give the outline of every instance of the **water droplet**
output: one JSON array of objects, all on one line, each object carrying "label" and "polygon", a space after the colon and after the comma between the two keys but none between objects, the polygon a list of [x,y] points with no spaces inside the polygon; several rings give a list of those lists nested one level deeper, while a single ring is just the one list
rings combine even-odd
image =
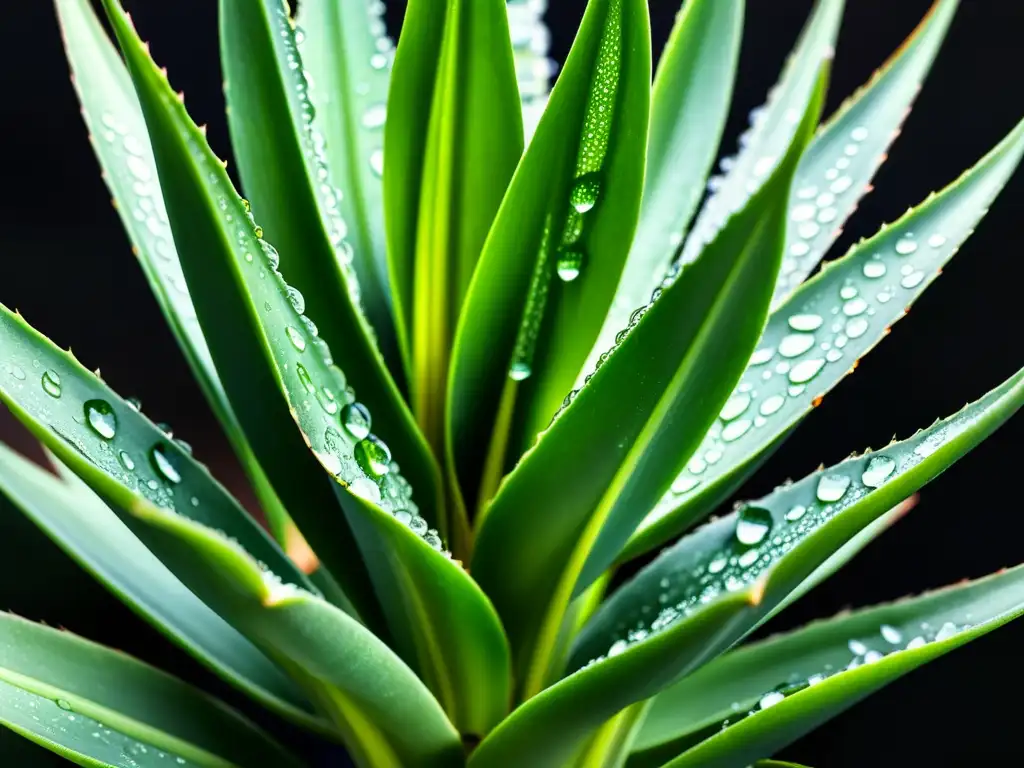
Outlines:
[{"label": "water droplet", "polygon": [[354,495],[374,503],[379,503],[381,499],[380,489],[374,481],[365,477],[358,477],[347,487]]},{"label": "water droplet", "polygon": [[779,352],[781,356],[788,358],[793,358],[801,355],[808,351],[815,343],[815,338],[812,334],[806,333],[790,334],[783,338],[779,345]]},{"label": "water droplet", "polygon": [[867,262],[863,266],[863,272],[864,276],[873,279],[879,278],[885,275],[887,270],[885,263],[882,261],[873,259]]},{"label": "water droplet", "polygon": [[286,294],[289,301],[297,313],[301,315],[304,313],[306,305],[305,300],[301,292],[297,289],[290,285],[286,287]]},{"label": "water droplet", "polygon": [[917,250],[918,246],[917,242],[909,237],[904,237],[897,242],[895,248],[896,252],[901,255],[908,255],[913,253]]},{"label": "water droplet", "polygon": [[798,222],[807,221],[813,218],[816,212],[816,209],[814,205],[810,203],[804,203],[796,206],[792,209],[791,217],[793,220]]},{"label": "water droplet", "polygon": [[856,656],[863,656],[869,651],[868,647],[862,642],[855,639],[848,640],[849,651]]},{"label": "water droplet", "polygon": [[858,295],[858,290],[856,286],[852,285],[844,285],[840,290],[840,297],[845,300],[852,299]]},{"label": "water droplet", "polygon": [[685,475],[676,478],[671,487],[672,492],[678,495],[681,495],[689,492],[698,486],[701,481],[697,478]]},{"label": "water droplet", "polygon": [[862,314],[867,308],[867,302],[861,297],[856,297],[844,303],[842,310],[844,315],[848,317],[853,317]]},{"label": "water droplet", "polygon": [[724,570],[729,560],[724,555],[714,558],[708,565],[708,573],[713,574],[711,575],[717,574]]},{"label": "water droplet", "polygon": [[823,321],[822,317],[816,314],[800,314],[791,316],[788,320],[789,327],[796,331],[809,332],[816,330],[822,325]]},{"label": "water droplet", "polygon": [[726,425],[721,434],[722,440],[726,442],[732,442],[738,439],[748,431],[752,427],[752,422],[747,419],[742,419],[737,421],[733,421]]},{"label": "water droplet", "polygon": [[927,241],[929,246],[933,248],[939,248],[943,246],[947,241],[947,239],[944,235],[936,233],[931,236]]},{"label": "water droplet", "polygon": [[878,488],[891,476],[896,467],[896,463],[892,458],[885,456],[874,456],[869,461],[863,473],[861,480],[862,484],[870,488]]},{"label": "water droplet", "polygon": [[836,178],[830,186],[830,191],[836,194],[841,194],[848,190],[852,185],[852,178],[848,176],[841,176],[843,177]]},{"label": "water droplet", "polygon": [[844,475],[834,474],[827,474],[820,478],[817,486],[816,495],[819,500],[827,503],[839,501],[845,494],[851,483],[850,478]]},{"label": "water droplet", "polygon": [[361,440],[365,439],[369,436],[372,425],[372,419],[369,410],[362,404],[358,402],[354,402],[347,405],[342,409],[341,418],[341,422],[348,433],[357,440]]},{"label": "water droplet", "polygon": [[378,176],[382,176],[384,168],[384,157],[382,149],[377,149],[370,154],[369,161],[372,171]]},{"label": "water droplet", "polygon": [[597,203],[600,192],[600,183],[597,177],[593,174],[588,174],[577,179],[570,194],[570,203],[577,212],[581,214],[589,212]]},{"label": "water droplet", "polygon": [[61,397],[61,380],[59,375],[56,371],[48,370],[43,373],[41,380],[42,387],[45,392],[52,397],[57,398]]},{"label": "water droplet", "polygon": [[900,282],[901,287],[908,289],[916,288],[924,279],[925,275],[923,271],[915,271],[910,274],[902,278]]},{"label": "water droplet", "polygon": [[332,391],[326,387],[321,387],[316,394],[317,400],[324,411],[330,415],[333,415],[338,412],[339,407]]},{"label": "water droplet", "polygon": [[370,129],[374,129],[382,127],[385,123],[386,119],[386,105],[381,103],[370,106],[364,113],[361,122],[364,127]]},{"label": "water droplet", "polygon": [[781,409],[785,402],[785,398],[780,395],[772,395],[764,400],[760,407],[759,412],[762,416],[768,416],[772,415]]},{"label": "water droplet", "polygon": [[770,361],[775,354],[775,350],[771,348],[762,348],[754,352],[748,364],[755,366],[758,365],[762,365]]},{"label": "water droplet", "polygon": [[749,406],[751,399],[749,395],[745,394],[739,394],[731,397],[724,406],[720,414],[720,418],[725,421],[731,421],[739,417]]},{"label": "water droplet", "polygon": [[575,280],[580,274],[583,258],[583,252],[575,249],[559,249],[556,267],[559,278],[565,282],[570,282]]},{"label": "water droplet", "polygon": [[785,699],[785,695],[782,693],[777,691],[773,691],[761,697],[758,703],[758,707],[761,711],[767,709],[781,702]]},{"label": "water droplet", "polygon": [[528,363],[521,361],[517,361],[512,363],[509,369],[509,377],[515,381],[522,381],[530,377],[532,371],[531,367]]},{"label": "water droplet", "polygon": [[951,638],[957,634],[958,630],[955,624],[951,622],[945,622],[938,631],[935,636],[935,641],[940,642]]},{"label": "water droplet", "polygon": [[899,630],[892,626],[884,623],[880,628],[880,632],[884,640],[892,645],[896,645],[902,642],[902,635]]},{"label": "water droplet", "polygon": [[72,705],[66,700],[58,697],[55,701],[56,705],[61,709],[65,711],[72,711]]},{"label": "water droplet", "polygon": [[315,387],[307,370],[302,364],[296,364],[296,371],[299,380],[306,392],[311,394],[315,391]]},{"label": "water droplet", "polygon": [[800,237],[806,240],[816,237],[820,232],[820,227],[816,222],[811,221],[802,223],[797,227],[797,232]]},{"label": "water droplet", "polygon": [[858,126],[852,130],[850,135],[853,140],[858,142],[863,141],[868,137],[868,129],[862,126]]},{"label": "water droplet", "polygon": [[150,456],[154,467],[160,475],[173,484],[180,483],[182,478],[179,472],[171,461],[166,451],[166,446],[158,444],[151,449]]},{"label": "water droplet", "polygon": [[135,467],[135,462],[128,453],[122,450],[118,452],[118,458],[122,466],[128,471],[133,471]]},{"label": "water droplet", "polygon": [[117,418],[110,404],[102,400],[94,399],[84,402],[84,412],[88,424],[95,433],[107,440],[113,439],[117,429]]},{"label": "water droplet", "polygon": [[354,451],[355,459],[364,472],[371,477],[382,477],[390,471],[391,453],[385,443],[375,436],[371,434],[356,444]]},{"label": "water droplet", "polygon": [[306,341],[300,332],[291,326],[286,326],[286,334],[290,341],[297,351],[302,352],[306,349]]},{"label": "water droplet", "polygon": [[772,515],[768,510],[748,504],[740,510],[737,519],[735,534],[737,541],[746,546],[754,546],[763,541],[772,528],[774,521]]},{"label": "water droplet", "polygon": [[804,360],[794,365],[788,376],[790,382],[797,384],[802,384],[807,382],[814,378],[820,371],[823,367],[825,363],[825,359],[817,358],[818,359]]},{"label": "water droplet", "polygon": [[807,507],[802,505],[797,505],[793,507],[786,513],[785,518],[787,521],[794,522],[799,520],[807,513]]},{"label": "water droplet", "polygon": [[864,334],[868,328],[869,324],[868,319],[861,317],[857,318],[854,318],[847,322],[845,329],[846,335],[850,338],[858,338]]}]

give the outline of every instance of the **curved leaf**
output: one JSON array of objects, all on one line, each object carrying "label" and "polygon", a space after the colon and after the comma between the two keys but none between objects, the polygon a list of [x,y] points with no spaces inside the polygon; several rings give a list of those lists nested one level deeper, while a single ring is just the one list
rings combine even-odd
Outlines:
[{"label": "curved leaf", "polygon": [[915,598],[839,616],[732,651],[656,697],[636,743],[637,751],[628,762],[629,767],[659,766],[712,768],[739,765],[780,749],[901,676],[1019,617],[1024,611],[1024,568],[1018,567],[977,581],[964,583]]},{"label": "curved leaf", "polygon": [[721,165],[725,176],[713,178],[708,187],[712,192],[703,205],[681,250],[682,264],[691,263],[711,241],[733,213],[745,205],[751,194],[760,187],[792,141],[805,104],[815,88],[823,66],[832,60],[845,0],[816,0],[814,8],[777,84],[773,87],[765,106],[751,112],[751,127],[740,139],[741,151]]},{"label": "curved leaf", "polygon": [[644,520],[621,556],[624,560],[653,548],[686,528],[720,503],[777,447],[818,401],[856,367],[856,362],[888,334],[891,327],[934,279],[971,233],[1017,167],[1024,152],[1024,120],[1002,142],[957,181],[869,239],[855,245],[845,257],[834,262],[798,290],[773,314],[742,379],[690,464],[678,475],[670,490]]},{"label": "curved leaf", "polygon": [[[536,133],[518,168],[486,242],[457,330],[448,393],[448,450],[466,503],[474,509],[490,499],[499,477],[548,422],[571,385],[596,336],[619,279],[637,217],[642,187],[650,87],[650,33],[646,3],[639,0],[591,0],[567,61]],[[491,465],[487,480],[481,483],[485,462]]]},{"label": "curved leaf", "polygon": [[769,614],[856,537],[888,510],[926,484],[997,429],[1024,404],[1024,368],[976,402],[909,439],[823,469],[708,524],[666,550],[606,601],[578,638],[569,668],[575,669],[610,649],[613,655],[643,649],[647,635],[655,637],[678,622],[685,624],[687,612],[721,594],[754,586],[761,591],[760,618]]},{"label": "curved leaf", "polygon": [[593,370],[599,355],[613,346],[616,334],[628,325],[630,312],[645,303],[661,282],[676,253],[684,231],[701,199],[707,177],[719,148],[732,97],[743,27],[745,0],[687,0],[678,16],[657,68],[652,95],[650,133],[642,207],[636,233],[615,297],[581,377]]},{"label": "curved leaf", "polygon": [[[249,320],[251,349],[245,352],[238,327],[217,330],[228,354],[252,354],[248,377],[226,382],[229,392],[259,400],[263,410],[253,414],[264,438],[291,447],[289,467],[273,467],[306,503],[295,511],[297,522],[309,528],[312,546],[358,608],[362,618],[381,604],[395,643],[431,684],[454,717],[469,730],[484,729],[507,705],[506,685],[508,660],[500,622],[483,593],[458,565],[434,550],[442,546],[437,531],[427,528],[437,507],[420,510],[386,445],[370,433],[367,412],[346,393],[347,405],[335,398],[344,392],[344,378],[289,299],[290,289],[277,276],[222,168],[214,160],[157,71],[150,64],[123,15],[110,3],[115,28],[140,85],[161,168],[166,161],[179,185],[177,203],[194,214],[187,234],[198,237],[200,225],[219,243],[230,232],[241,237],[240,248],[224,247],[215,261],[208,252],[196,260],[210,304],[199,303],[200,320],[204,319],[204,306],[216,316],[232,307],[223,297],[228,290],[242,304],[231,318]],[[480,686],[482,664],[494,678],[495,686]],[[447,622],[451,605],[457,605],[465,621]],[[379,556],[390,547],[400,547],[403,557]],[[210,288],[215,281],[224,289],[218,298]],[[345,515],[330,498],[336,491]],[[291,477],[286,471],[297,467],[300,474]],[[161,160],[160,147],[169,154]]]},{"label": "curved leaf", "polygon": [[[482,742],[470,759],[470,768],[487,768],[511,764],[558,766],[607,720],[628,706],[657,694],[733,645],[849,541],[894,504],[930,480],[999,427],[1024,403],[1024,369],[963,411],[912,438],[876,454],[855,459],[780,490],[758,503],[756,520],[771,520],[771,536],[763,535],[759,545],[738,547],[736,514],[715,521],[675,545],[628,582],[603,605],[578,639],[570,666],[575,671],[520,706]],[[884,478],[883,466],[871,459],[893,460],[894,470]],[[784,518],[798,506],[806,508],[797,521]],[[746,528],[743,535],[750,542],[753,529]]]},{"label": "curved leaf", "polygon": [[82,113],[107,184],[140,264],[166,320],[215,415],[221,423],[254,488],[261,505],[279,541],[284,541],[287,515],[254,454],[224,393],[189,295],[171,233],[143,117],[127,71],[87,0],[57,0],[56,7],[76,91],[82,106]]},{"label": "curved leaf", "polygon": [[[390,509],[410,496],[407,482],[390,469],[390,450],[369,432],[371,413],[356,402],[343,372],[332,364],[330,347],[317,336],[316,325],[297,310],[303,308],[295,290],[277,273],[277,251],[259,237],[263,231],[252,222],[222,167],[143,48],[129,21],[114,2],[106,4],[141,99],[163,182],[172,224],[197,309],[226,389],[258,454],[267,458],[264,466],[283,499],[296,501],[288,507],[322,562],[336,579],[363,619],[380,630],[379,606],[351,531],[335,500],[334,483],[307,448],[318,455],[331,457],[330,468],[350,483],[356,480]],[[437,511],[437,486],[428,478],[410,475],[426,482],[418,490],[424,516],[433,523]],[[385,418],[383,437],[397,437],[396,453],[409,445]]]},{"label": "curved leaf", "polygon": [[521,102],[524,131],[527,141],[531,138],[539,122],[548,101],[551,79],[557,70],[557,64],[549,57],[550,33],[544,22],[543,17],[547,9],[547,0],[508,0],[507,9],[511,40],[515,57],[515,67]]},{"label": "curved leaf", "polygon": [[139,525],[147,528],[148,539],[165,560],[178,560],[189,563],[190,587],[219,613],[227,618],[301,683],[334,723],[357,765],[378,768],[402,768],[409,765],[444,768],[459,766],[463,750],[457,733],[425,686],[405,664],[371,632],[339,609],[266,571],[236,543],[199,524],[142,503],[132,510]]},{"label": "curved leaf", "polygon": [[298,766],[299,762],[248,721],[224,705],[180,681],[130,657],[65,632],[39,625],[8,614],[0,614],[0,724],[81,765],[148,767],[173,765],[204,766],[210,768],[254,768],[265,765]]},{"label": "curved leaf", "polygon": [[872,177],[885,158],[887,149],[900,132],[900,128],[937,54],[957,8],[959,0],[937,0],[916,30],[861,90],[848,100],[830,120],[809,147],[798,168],[790,198],[791,219],[787,235],[787,249],[773,299],[773,309],[779,306],[810,273],[837,237],[845,220],[853,213],[859,200],[867,191]]},{"label": "curved leaf", "polygon": [[646,510],[664,491],[726,399],[764,325],[770,293],[781,256],[785,212],[782,203],[800,152],[818,118],[821,90],[807,108],[802,131],[770,181],[730,223],[703,258],[666,289],[503,483],[481,528],[473,561],[473,574],[494,601],[510,633],[515,659],[527,696],[539,690],[553,665],[557,632],[569,602],[611,564]]},{"label": "curved leaf", "polygon": [[[267,236],[280,247],[291,286],[288,294],[295,311],[317,319],[318,334],[337,351],[349,382],[373,413],[376,430],[403,460],[406,476],[413,482],[433,517],[440,486],[440,473],[398,390],[382,362],[348,289],[356,284],[345,263],[350,245],[334,245],[344,228],[334,204],[338,195],[321,179],[327,166],[309,120],[311,110],[293,30],[284,5],[274,0],[261,0],[256,11],[244,0],[221,0],[222,38],[235,149],[256,214],[267,219]],[[216,316],[219,323],[238,322],[246,310],[230,309],[223,295],[246,286],[252,296],[261,281],[252,263],[242,259],[246,248],[260,248],[240,211],[233,214],[214,209],[212,205],[223,194],[234,208],[234,190],[216,191],[217,182],[182,172],[203,162],[217,163],[201,136],[196,135],[192,157],[183,165],[188,149],[178,137],[181,129],[195,130],[182,107],[167,100],[170,90],[146,57],[138,61],[153,76],[135,80],[137,89],[146,89],[142,100],[151,134],[156,136],[155,119],[180,127],[173,142],[156,139],[158,166],[176,198],[168,204],[176,237],[200,216],[216,219],[218,232],[204,236],[204,245],[216,237],[238,267],[231,287],[210,279],[212,269],[199,270],[194,253],[185,254],[185,277],[203,275],[205,290],[194,288],[200,319]],[[220,365],[235,368],[227,385],[229,394],[239,398],[237,379],[251,377],[255,361],[243,367],[238,350],[226,355],[223,341],[207,333]],[[292,442],[255,438],[265,465],[290,463],[285,448]],[[242,413],[243,424],[252,432],[260,431],[264,416],[247,421]],[[205,193],[181,200],[184,189],[198,187]],[[236,216],[244,229],[240,236],[230,218]],[[182,242],[199,242],[199,233]],[[235,347],[238,333],[231,333]]]},{"label": "curved leaf", "polygon": [[306,93],[313,106],[312,139],[322,147],[330,177],[341,189],[333,193],[339,215],[347,225],[347,239],[352,247],[352,265],[358,278],[361,304],[394,377],[400,381],[405,377],[392,318],[384,229],[382,177],[383,132],[394,47],[386,32],[383,16],[384,5],[363,0],[305,0],[300,4],[295,35],[306,80]]},{"label": "curved leaf", "polygon": [[116,515],[75,476],[78,487],[69,487],[51,474],[0,444],[0,487],[5,496],[86,571],[117,596],[129,608],[218,675],[271,710],[291,720],[321,731],[327,726],[310,712],[310,706],[291,682],[269,660],[193,594],[126,528]]},{"label": "curved leaf", "polygon": [[373,326],[372,332],[362,317],[361,288],[354,267],[354,246],[347,240],[349,228],[338,207],[340,194],[328,167],[323,136],[313,129],[314,108],[308,94],[308,85],[287,4],[274,0],[219,0],[221,55],[228,109],[228,122],[244,188],[268,236],[284,252],[289,278],[302,295],[311,315],[319,319],[324,340],[340,348],[344,342],[354,384],[367,391],[374,388],[374,406],[402,425],[402,400],[379,356],[394,364],[398,361],[390,314],[374,272],[367,286],[367,318]]}]

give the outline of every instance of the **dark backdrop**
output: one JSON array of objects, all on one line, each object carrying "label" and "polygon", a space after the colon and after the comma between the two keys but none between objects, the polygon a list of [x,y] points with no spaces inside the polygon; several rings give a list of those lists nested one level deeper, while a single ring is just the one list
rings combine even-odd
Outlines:
[{"label": "dark backdrop", "polygon": [[[169,423],[236,490],[239,475],[134,262],[89,148],[69,81],[52,9],[46,0],[4,2],[0,51],[0,302],[21,309],[30,321],[103,374],[118,391],[143,398],[149,416]],[[896,330],[818,410],[749,486],[749,494],[761,494],[788,476],[798,477],[851,451],[883,444],[960,408],[1024,364],[1020,314],[1024,219],[1024,171],[1012,181],[972,239]],[[1022,621],[912,674],[786,750],[785,757],[827,768],[914,765],[952,766],[1021,764],[1017,735],[1024,668],[1018,650],[1024,638]],[[1020,463],[1024,416],[1020,416],[924,491],[920,506],[846,568],[774,624],[781,629],[846,608],[887,600],[1024,561]],[[1000,139],[1023,114],[1024,3],[1015,0],[963,0],[948,41],[899,140],[837,248],[837,253],[953,179]],[[0,517],[0,607],[61,624],[163,664],[188,677],[222,687],[102,594],[11,514]],[[228,156],[216,42],[214,0],[128,1],[127,5],[198,122],[210,124],[210,140],[219,155]],[[849,0],[827,107],[832,110],[894,50],[926,11],[929,0]],[[724,150],[730,154],[749,110],[763,101],[811,5],[811,0],[750,0],[739,81]],[[555,58],[564,59],[585,0],[557,0],[549,17]],[[678,5],[677,0],[651,0],[656,51],[663,45]],[[4,439],[28,445],[3,413],[0,426]],[[400,2],[388,9],[393,31],[400,22]]]}]

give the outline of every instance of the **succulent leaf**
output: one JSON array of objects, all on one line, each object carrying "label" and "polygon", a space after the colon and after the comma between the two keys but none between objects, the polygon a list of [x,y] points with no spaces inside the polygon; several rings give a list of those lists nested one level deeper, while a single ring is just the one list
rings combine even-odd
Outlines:
[{"label": "succulent leaf", "polygon": [[626,548],[622,560],[648,550],[690,526],[728,496],[776,448],[816,403],[857,366],[857,361],[887,335],[892,325],[906,314],[910,305],[933,281],[971,233],[1014,172],[1024,152],[1024,120],[991,151],[959,179],[869,239],[858,243],[841,259],[827,265],[819,275],[801,287],[773,314],[736,390],[689,465],[677,477],[671,489],[645,519]]}]

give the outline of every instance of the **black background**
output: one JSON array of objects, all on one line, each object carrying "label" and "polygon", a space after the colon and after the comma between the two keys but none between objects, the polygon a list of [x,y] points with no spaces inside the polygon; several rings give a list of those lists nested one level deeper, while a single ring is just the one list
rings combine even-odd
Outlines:
[{"label": "black background", "polygon": [[[197,390],[132,258],[91,153],[69,81],[52,8],[45,0],[4,3],[0,52],[0,300],[95,368],[120,392],[141,397],[151,418],[171,423],[225,481],[248,500],[226,446]],[[753,496],[867,446],[878,446],[954,411],[1023,366],[1021,260],[1024,255],[1024,171],[1011,182],[978,231],[904,321],[817,410],[747,487]],[[784,757],[828,768],[876,766],[1021,765],[1017,736],[1024,671],[1019,649],[1024,638],[1023,621],[912,674],[785,750]],[[942,53],[901,136],[833,255],[955,178],[1024,117],[1024,4],[1016,0],[964,0]],[[1019,416],[970,456],[925,489],[920,506],[841,572],[773,624],[779,630],[852,606],[884,601],[1024,561],[1019,444],[1024,437],[1024,416]],[[8,510],[0,520],[0,607],[63,625],[141,655],[236,698],[96,589]],[[229,156],[217,57],[216,3],[211,0],[125,2],[198,123],[210,123],[210,141],[219,155]],[[830,112],[894,50],[928,8],[929,0],[848,0],[828,105]],[[811,0],[750,0],[736,97],[723,150],[730,154],[749,110],[762,102],[811,7]],[[561,0],[549,14],[555,59],[565,58],[585,0]],[[651,0],[656,53],[667,36],[677,7],[676,0]],[[0,434],[20,445],[30,445],[2,414]],[[391,3],[388,19],[393,32],[400,25],[401,3]]]}]

